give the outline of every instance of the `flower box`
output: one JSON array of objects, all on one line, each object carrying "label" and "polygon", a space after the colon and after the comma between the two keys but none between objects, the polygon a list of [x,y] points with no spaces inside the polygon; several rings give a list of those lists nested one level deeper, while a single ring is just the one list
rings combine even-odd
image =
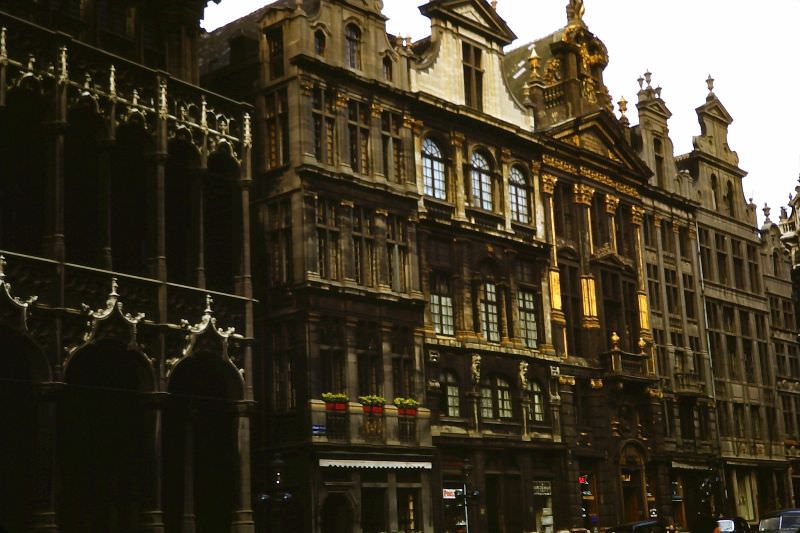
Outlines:
[{"label": "flower box", "polygon": [[345,411],[347,406],[348,405],[344,402],[337,402],[334,404],[336,412],[337,411]]}]

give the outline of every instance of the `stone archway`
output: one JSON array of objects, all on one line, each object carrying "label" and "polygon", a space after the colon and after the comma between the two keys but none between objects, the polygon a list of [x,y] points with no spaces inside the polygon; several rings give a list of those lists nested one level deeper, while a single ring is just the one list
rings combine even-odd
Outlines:
[{"label": "stone archway", "polygon": [[0,431],[8,437],[0,439],[0,525],[10,531],[25,531],[30,525],[36,510],[34,495],[38,475],[32,473],[36,471],[42,459],[37,456],[37,444],[41,438],[38,432],[39,415],[37,398],[38,384],[48,379],[49,371],[46,359],[43,353],[30,338],[16,330],[0,325]]},{"label": "stone archway", "polygon": [[65,390],[60,404],[57,429],[57,455],[60,472],[60,490],[57,495],[61,533],[133,533],[140,531],[140,520],[148,501],[146,473],[149,467],[146,452],[147,419],[142,396],[155,390],[152,367],[144,354],[115,339],[106,338],[81,347],[72,354],[64,369]]}]

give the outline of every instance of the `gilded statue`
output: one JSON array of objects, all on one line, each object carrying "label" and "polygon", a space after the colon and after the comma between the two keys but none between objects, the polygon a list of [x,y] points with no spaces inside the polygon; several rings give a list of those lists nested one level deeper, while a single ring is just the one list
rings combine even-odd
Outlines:
[{"label": "gilded statue", "polygon": [[568,21],[570,25],[583,25],[583,16],[585,12],[584,1],[582,0],[569,0],[567,11]]}]

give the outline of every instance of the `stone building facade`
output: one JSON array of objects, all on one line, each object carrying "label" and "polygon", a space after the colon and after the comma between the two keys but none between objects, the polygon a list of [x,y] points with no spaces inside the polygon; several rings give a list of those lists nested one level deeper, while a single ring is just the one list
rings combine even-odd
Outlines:
[{"label": "stone building facade", "polygon": [[199,88],[196,53],[203,2],[175,0],[165,2],[83,1],[11,2],[0,2],[0,411],[3,435],[0,453],[0,525],[6,531],[71,532],[254,531],[250,486],[250,419],[254,406],[252,353],[253,311],[249,255],[250,107]]}]

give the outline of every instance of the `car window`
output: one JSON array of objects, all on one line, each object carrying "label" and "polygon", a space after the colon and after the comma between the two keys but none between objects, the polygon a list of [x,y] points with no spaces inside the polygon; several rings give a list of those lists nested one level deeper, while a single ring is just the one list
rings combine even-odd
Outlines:
[{"label": "car window", "polygon": [[759,532],[772,531],[777,531],[779,528],[779,524],[780,522],[779,517],[774,517],[761,520],[759,524]]},{"label": "car window", "polygon": [[792,515],[793,516],[782,516],[781,519],[781,526],[780,524],[781,529],[788,529],[795,528],[800,526],[800,516],[796,516]]},{"label": "car window", "polygon": [[735,524],[733,520],[723,519],[725,520],[719,520],[718,523],[721,532],[730,532],[735,531]]}]

